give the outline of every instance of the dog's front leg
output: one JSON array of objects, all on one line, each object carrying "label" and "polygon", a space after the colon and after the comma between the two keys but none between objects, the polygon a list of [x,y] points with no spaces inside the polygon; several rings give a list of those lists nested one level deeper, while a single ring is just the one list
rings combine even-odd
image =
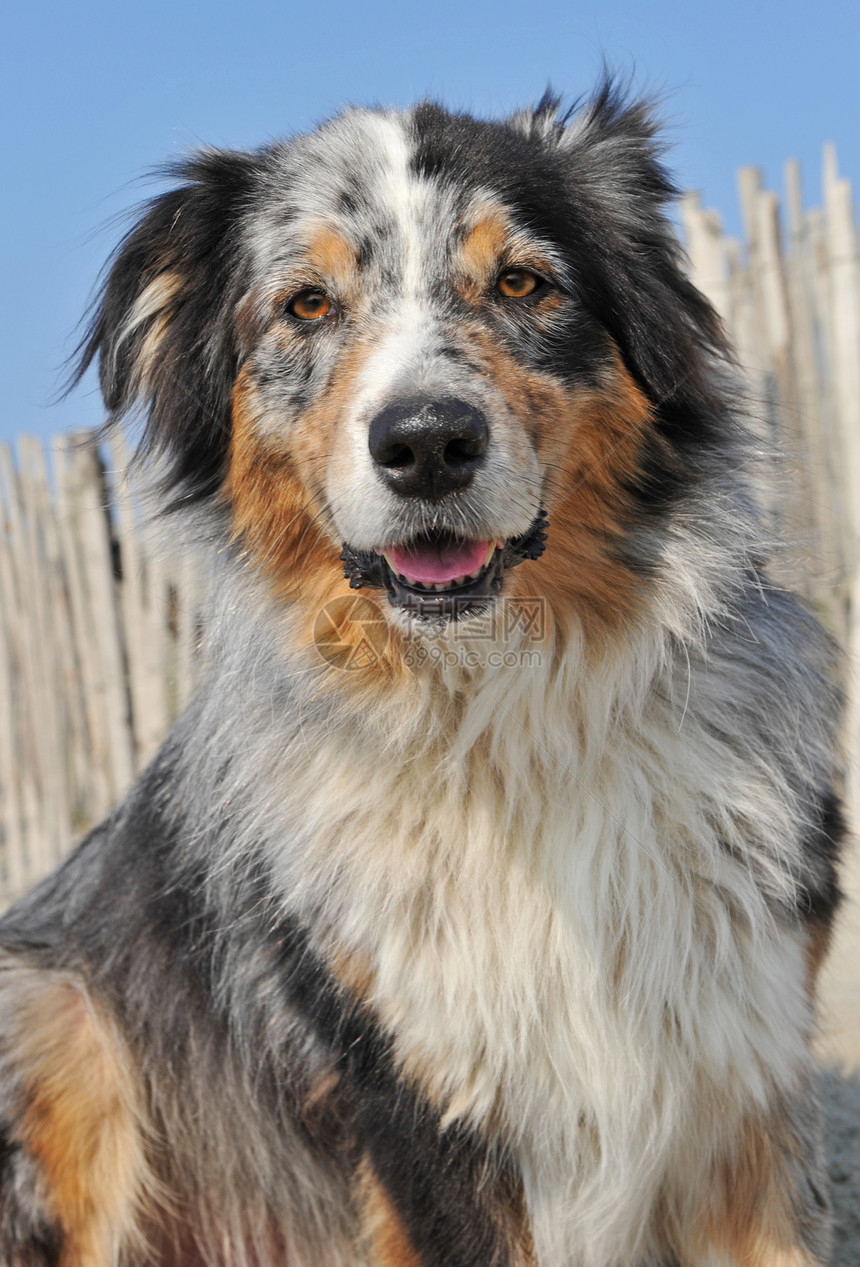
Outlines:
[{"label": "dog's front leg", "polygon": [[134,1241],[136,1223],[147,1185],[145,1160],[131,1064],[113,1027],[77,981],[65,973],[40,970],[9,956],[0,965],[0,1087],[0,1263],[5,1267],[114,1267]]},{"label": "dog's front leg", "polygon": [[826,1267],[830,1260],[831,1217],[826,1169],[823,1154],[820,1109],[810,1081],[805,1082],[802,1089],[781,1097],[769,1113],[748,1117],[730,1152],[711,1175],[706,1215],[699,1222],[695,1233],[679,1256],[682,1263],[701,1267]]}]

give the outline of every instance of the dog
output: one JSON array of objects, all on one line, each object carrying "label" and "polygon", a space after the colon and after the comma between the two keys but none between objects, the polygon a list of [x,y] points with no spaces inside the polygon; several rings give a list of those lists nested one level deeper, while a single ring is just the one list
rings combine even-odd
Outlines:
[{"label": "dog", "polygon": [[206,682],[136,786],[58,871],[5,916],[0,937],[0,1246],[8,1267],[807,1267],[828,1262],[829,1210],[811,1053],[816,977],[839,899],[838,657],[814,618],[766,573],[766,540],[751,493],[748,413],[718,317],[689,281],[667,210],[673,196],[653,107],[608,81],[569,111],[552,96],[504,121],[486,122],[427,102],[405,112],[351,109],[308,134],[249,153],[203,150],[177,165],[114,254],[80,351],[80,372],[97,359],[109,425],[137,416],[168,524],[208,546],[213,573]]}]

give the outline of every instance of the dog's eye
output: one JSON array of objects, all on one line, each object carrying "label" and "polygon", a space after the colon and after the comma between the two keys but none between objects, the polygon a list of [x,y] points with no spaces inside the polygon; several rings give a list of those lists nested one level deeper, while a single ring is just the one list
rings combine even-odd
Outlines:
[{"label": "dog's eye", "polygon": [[529,270],[523,269],[510,269],[500,275],[496,283],[496,289],[503,297],[518,299],[527,297],[533,294],[545,284],[543,278]]},{"label": "dog's eye", "polygon": [[327,317],[332,311],[332,303],[329,297],[321,290],[311,288],[298,292],[286,305],[286,313],[302,321],[311,322]]}]

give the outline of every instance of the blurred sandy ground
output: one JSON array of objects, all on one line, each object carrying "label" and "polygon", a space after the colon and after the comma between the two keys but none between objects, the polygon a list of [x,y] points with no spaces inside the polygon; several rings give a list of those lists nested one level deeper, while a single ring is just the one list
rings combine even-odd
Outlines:
[{"label": "blurred sandy ground", "polygon": [[826,1120],[825,1139],[834,1216],[834,1235],[831,1267],[860,1267],[860,834],[855,823],[844,864],[843,887],[846,896],[840,913],[830,954],[823,967],[820,979],[818,1056],[822,1067],[821,1090]]}]

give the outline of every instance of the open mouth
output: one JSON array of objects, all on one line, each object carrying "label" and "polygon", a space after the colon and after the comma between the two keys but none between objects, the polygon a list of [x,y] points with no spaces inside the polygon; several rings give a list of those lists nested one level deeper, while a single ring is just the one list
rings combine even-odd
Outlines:
[{"label": "open mouth", "polygon": [[543,554],[548,523],[545,513],[542,509],[527,532],[519,537],[504,539],[466,539],[445,530],[424,534],[380,551],[358,551],[345,543],[341,554],[345,574],[352,588],[385,588],[392,605],[424,619],[442,618],[455,619],[480,612],[501,592],[504,570]]}]

